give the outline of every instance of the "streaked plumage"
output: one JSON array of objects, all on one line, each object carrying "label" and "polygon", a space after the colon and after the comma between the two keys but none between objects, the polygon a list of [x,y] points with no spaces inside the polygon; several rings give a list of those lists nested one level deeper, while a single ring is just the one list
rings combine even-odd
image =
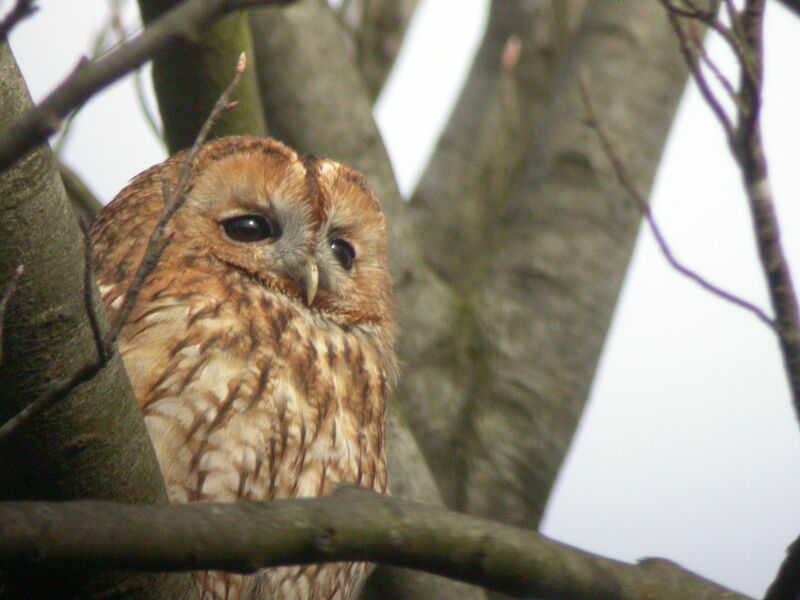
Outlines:
[{"label": "streaked plumage", "polygon": [[[275,140],[243,137],[218,139],[203,147],[193,167],[186,201],[169,223],[170,240],[120,336],[119,347],[157,453],[171,498],[174,502],[256,500],[328,494],[338,482],[351,482],[382,492],[386,491],[385,399],[396,375],[392,287],[387,263],[385,226],[380,206],[361,175],[337,163],[299,155]],[[119,308],[163,205],[163,189],[175,189],[185,154],[181,153],[137,176],[100,214],[93,228],[94,269],[107,308],[112,317]],[[275,569],[244,577],[213,572],[196,575],[208,598],[345,599],[351,596],[365,565],[338,564]],[[269,231],[272,237],[251,241]]]}]

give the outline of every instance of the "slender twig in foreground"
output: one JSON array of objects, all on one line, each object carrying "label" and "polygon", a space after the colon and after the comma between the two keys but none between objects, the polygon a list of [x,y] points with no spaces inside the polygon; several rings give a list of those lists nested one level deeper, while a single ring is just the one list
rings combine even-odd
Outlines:
[{"label": "slender twig in foreground", "polygon": [[3,355],[3,333],[5,314],[8,303],[15,292],[20,279],[24,272],[24,266],[20,264],[15,270],[11,277],[6,284],[0,297],[0,363],[2,363]]},{"label": "slender twig in foreground", "polygon": [[144,63],[169,44],[180,39],[201,32],[203,27],[219,16],[231,11],[261,5],[289,4],[291,0],[187,0],[157,19],[138,36],[107,55],[97,60],[84,63],[39,104],[25,114],[0,134],[0,171],[4,170],[37,145],[47,140],[67,115],[97,92]]},{"label": "slender twig in foreground", "polygon": [[168,506],[127,504],[93,501],[53,503],[0,503],[0,566],[29,570],[33,563],[38,567],[150,571],[182,571],[212,568],[248,574],[263,567],[349,560],[377,562],[427,571],[518,596],[548,600],[681,600],[689,598],[712,600],[747,600],[666,560],[648,559],[635,565],[605,558],[549,539],[535,532],[440,508],[377,494],[352,486],[341,486],[331,496],[267,502],[215,503],[198,502]]},{"label": "slender twig in foreground", "polygon": [[0,24],[0,39],[5,39],[18,23],[38,11],[40,7],[36,6],[36,0],[17,0],[12,10],[5,16]]},{"label": "slender twig in foreground", "polygon": [[699,284],[702,288],[723,299],[749,311],[774,330],[775,322],[759,307],[713,284],[695,271],[684,265],[676,258],[653,216],[649,205],[643,195],[629,178],[623,162],[616,152],[610,139],[597,118],[591,100],[591,94],[587,78],[582,78],[580,84],[581,95],[587,115],[586,120],[587,125],[595,132],[606,156],[609,160],[619,182],[633,200],[644,217],[655,238],[662,253],[670,265],[679,272]]},{"label": "slender twig in foreground", "polygon": [[69,377],[63,377],[51,381],[43,393],[0,427],[0,440],[2,440],[33,417],[63,399],[77,387],[95,377],[103,367],[103,363],[98,362],[82,367]]},{"label": "slender twig in foreground", "polygon": [[230,97],[238,86],[246,66],[246,57],[244,53],[239,58],[234,77],[229,85],[220,96],[197,136],[185,159],[176,189],[171,193],[171,197],[164,197],[165,205],[160,218],[150,237],[143,257],[127,291],[122,305],[114,321],[107,339],[107,346],[112,346],[130,314],[135,304],[145,279],[152,273],[168,241],[165,237],[166,227],[172,217],[185,200],[185,192],[196,156],[212,130],[223,114],[235,106],[230,101]]},{"label": "slender twig in foreground", "polygon": [[677,15],[671,7],[671,3],[666,0],[660,0],[664,6],[673,29],[679,42],[679,46],[692,76],[701,94],[719,121],[722,127],[730,146],[734,147],[734,127],[730,117],[715,95],[705,76],[699,63],[695,45],[690,39],[680,22]]},{"label": "slender twig in foreground", "polygon": [[[165,205],[158,223],[151,235],[143,258],[139,265],[127,292],[122,306],[107,335],[102,340],[93,302],[90,266],[85,266],[84,299],[87,306],[87,314],[98,349],[98,359],[95,363],[85,365],[69,377],[60,378],[51,382],[40,396],[0,427],[0,441],[33,417],[63,399],[77,387],[95,377],[112,357],[116,340],[135,303],[144,281],[155,267],[162,252],[169,240],[165,233],[169,221],[185,199],[185,192],[195,157],[215,125],[226,111],[234,107],[235,103],[230,103],[230,97],[239,84],[247,61],[243,53],[239,60],[231,83],[223,92],[202,128],[184,161],[178,186],[171,195],[165,197]],[[87,261],[91,260],[87,247]]]}]

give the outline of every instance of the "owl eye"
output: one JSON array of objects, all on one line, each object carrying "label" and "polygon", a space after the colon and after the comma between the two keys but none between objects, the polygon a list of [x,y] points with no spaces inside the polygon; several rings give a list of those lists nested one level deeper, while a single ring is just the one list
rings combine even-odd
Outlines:
[{"label": "owl eye", "polygon": [[226,235],[232,240],[245,243],[254,243],[278,236],[278,229],[264,216],[256,214],[247,214],[230,218],[221,222]]},{"label": "owl eye", "polygon": [[342,239],[336,239],[331,242],[330,247],[334,255],[340,264],[344,269],[349,271],[352,267],[356,254],[354,248],[346,241]]}]

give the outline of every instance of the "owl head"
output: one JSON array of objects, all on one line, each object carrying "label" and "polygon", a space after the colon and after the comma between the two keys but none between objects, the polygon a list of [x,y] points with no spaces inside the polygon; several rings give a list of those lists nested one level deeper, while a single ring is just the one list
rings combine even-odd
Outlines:
[{"label": "owl head", "polygon": [[[171,273],[174,278],[187,269],[208,271],[208,289],[230,285],[230,278],[273,289],[293,302],[345,327],[370,323],[391,328],[393,308],[392,287],[388,266],[385,224],[380,204],[361,175],[339,163],[301,155],[273,139],[249,137],[227,137],[210,142],[201,149],[192,166],[184,203],[171,219],[167,229],[168,243],[153,277]],[[115,282],[123,295],[143,255],[147,241],[164,207],[165,196],[176,189],[187,153],[181,152],[137,176],[100,214],[92,230],[96,252],[104,258],[95,265],[99,278]]]}]

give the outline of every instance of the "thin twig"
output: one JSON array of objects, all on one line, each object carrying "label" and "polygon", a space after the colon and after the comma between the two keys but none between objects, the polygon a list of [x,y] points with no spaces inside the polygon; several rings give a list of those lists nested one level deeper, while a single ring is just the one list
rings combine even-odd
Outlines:
[{"label": "thin twig", "polygon": [[21,263],[17,267],[11,277],[6,284],[0,297],[0,363],[2,363],[3,357],[3,334],[5,314],[8,303],[10,299],[16,291],[19,281],[24,272],[24,267]]},{"label": "thin twig", "polygon": [[0,171],[4,170],[55,132],[64,118],[93,95],[144,63],[169,44],[198,32],[212,20],[228,12],[256,6],[289,4],[292,0],[187,0],[154,21],[138,36],[98,60],[85,63],[63,82],[37,106],[27,112],[0,134]]},{"label": "thin twig", "polygon": [[5,16],[0,24],[0,39],[5,39],[16,26],[18,23],[34,14],[40,7],[36,5],[36,0],[17,0],[12,10]]},{"label": "thin twig", "polygon": [[0,427],[0,440],[4,439],[33,417],[52,406],[64,398],[79,386],[95,377],[103,367],[99,361],[82,367],[69,377],[59,378],[50,382],[43,393]]},{"label": "thin twig", "polygon": [[710,107],[719,121],[727,137],[729,145],[734,147],[734,127],[731,119],[714,94],[705,77],[698,63],[696,49],[688,37],[676,14],[673,11],[671,3],[667,0],[659,0],[666,9],[668,17],[678,39],[680,49],[689,68],[693,78],[706,102]]},{"label": "thin twig", "polygon": [[596,116],[591,99],[590,85],[586,77],[582,77],[580,83],[580,91],[587,115],[586,123],[596,134],[605,154],[611,163],[616,176],[619,182],[633,200],[644,217],[653,234],[662,253],[670,265],[680,273],[699,284],[702,288],[723,299],[749,311],[774,330],[776,326],[775,322],[758,306],[731,293],[715,285],[695,271],[681,263],[674,255],[670,247],[653,216],[649,205],[642,194],[629,178],[623,162],[616,152],[610,139]]},{"label": "thin twig", "polygon": [[212,130],[223,114],[235,106],[230,101],[231,95],[238,86],[246,66],[246,57],[243,52],[239,59],[233,80],[220,96],[197,136],[185,159],[177,187],[170,197],[165,197],[165,205],[160,218],[150,237],[143,257],[127,291],[121,307],[114,321],[106,343],[112,346],[126,322],[135,304],[145,279],[151,274],[168,242],[165,233],[167,225],[174,214],[185,200],[185,194],[192,168],[197,154]]},{"label": "thin twig", "polygon": [[196,155],[223,114],[235,106],[229,99],[239,84],[246,65],[246,60],[243,53],[238,62],[232,81],[222,93],[188,153],[184,161],[178,186],[170,196],[165,196],[165,205],[158,223],[150,236],[145,254],[137,269],[122,306],[106,336],[102,338],[98,319],[94,309],[91,274],[91,249],[87,239],[84,274],[84,299],[88,317],[98,351],[98,360],[82,367],[71,376],[57,379],[51,382],[40,396],[0,427],[0,441],[36,415],[52,406],[72,392],[76,387],[96,376],[113,355],[115,342],[135,303],[144,281],[153,270],[170,238],[164,234],[169,221],[185,200],[185,194]]},{"label": "thin twig", "polygon": [[711,60],[704,47],[701,45],[697,47],[697,52],[701,60],[713,74],[728,94],[732,101],[738,106],[740,99],[737,92],[730,81],[721,71],[714,61]]},{"label": "thin twig", "polygon": [[[722,0],[731,22],[730,33],[739,64],[739,86],[735,91],[736,121],[734,126],[705,81],[696,63],[696,56],[690,47],[671,0],[659,0],[666,8],[686,61],[707,103],[723,125],[731,151],[741,171],[751,212],[757,247],[775,318],[771,320],[773,329],[777,334],[797,418],[800,422],[800,310],[786,255],[782,246],[779,223],[776,214],[769,181],[767,159],[764,151],[760,125],[763,82],[763,19],[766,0],[747,0],[739,11],[732,0]],[[800,569],[800,557],[794,566]]]}]

